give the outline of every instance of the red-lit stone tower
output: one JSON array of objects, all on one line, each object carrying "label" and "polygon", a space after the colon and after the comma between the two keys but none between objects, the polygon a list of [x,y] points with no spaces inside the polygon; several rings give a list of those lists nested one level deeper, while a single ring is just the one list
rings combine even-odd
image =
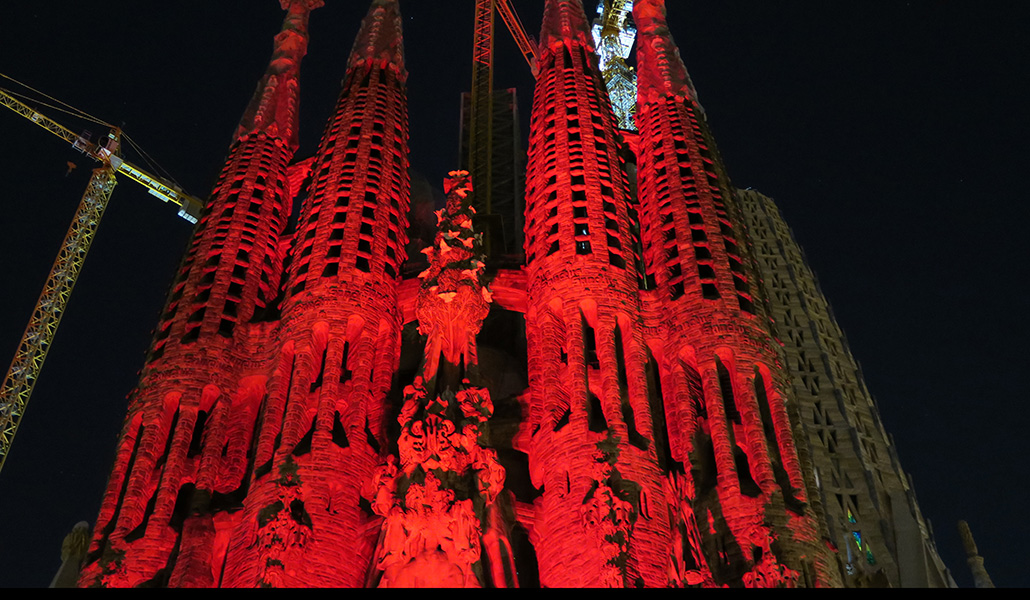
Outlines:
[{"label": "red-lit stone tower", "polygon": [[289,215],[291,194],[286,169],[297,146],[298,73],[301,59],[306,52],[308,15],[322,0],[282,0],[288,15],[276,40],[272,60],[237,131],[228,158],[196,229],[160,323],[138,389],[131,395],[129,410],[81,581],[83,585],[130,586],[150,584],[203,585],[217,581],[218,570],[190,568],[194,561],[207,561],[224,545],[228,513],[208,511],[212,503],[226,502],[238,489],[246,488],[251,428],[264,392],[263,378],[244,376],[270,349],[253,342],[267,337],[270,324],[260,321],[279,291],[282,261],[279,239]]},{"label": "red-lit stone tower", "polygon": [[539,71],[532,114],[527,182],[526,235],[527,313],[532,439],[529,457],[533,485],[544,491],[536,503],[532,534],[543,586],[662,586],[666,584],[665,560],[669,531],[647,390],[646,363],[632,222],[636,217],[619,153],[616,125],[598,66],[581,0],[549,0],[546,4],[538,61]]},{"label": "red-lit stone tower", "polygon": [[289,252],[279,341],[259,422],[253,473],[242,519],[233,532],[225,565],[224,586],[290,586],[357,587],[363,585],[378,531],[373,516],[360,507],[360,488],[380,461],[385,442],[384,406],[399,353],[401,323],[397,297],[397,271],[403,261],[409,189],[407,149],[408,130],[400,15],[396,0],[376,0],[362,25],[350,57],[340,97],[312,165],[310,183]]},{"label": "red-lit stone tower", "polygon": [[406,102],[399,13],[396,0],[375,0],[355,43],[337,110],[310,168],[310,185],[295,235],[282,237],[303,170],[287,167],[297,146],[298,71],[307,46],[308,15],[322,0],[283,0],[287,16],[270,65],[240,125],[226,165],[204,212],[163,316],[138,390],[134,393],[83,577],[82,585],[260,586],[362,586],[380,523],[359,505],[360,487],[380,461],[385,433],[384,404],[399,352],[400,315],[396,296],[397,270],[403,261],[408,198]]},{"label": "red-lit stone tower", "polygon": [[633,13],[639,30],[638,65],[638,178],[642,237],[646,270],[655,283],[654,307],[660,316],[658,352],[671,456],[684,470],[670,478],[669,499],[683,549],[677,549],[673,571],[681,582],[742,583],[747,586],[786,584],[839,585],[839,572],[820,542],[819,521],[807,505],[806,483],[787,407],[789,390],[763,307],[741,218],[729,182],[684,66],[666,25],[664,0],[636,0]]}]

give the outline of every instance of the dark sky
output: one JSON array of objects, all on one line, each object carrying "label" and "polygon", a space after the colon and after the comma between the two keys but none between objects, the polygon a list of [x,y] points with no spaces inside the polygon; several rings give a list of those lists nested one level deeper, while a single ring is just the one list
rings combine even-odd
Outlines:
[{"label": "dark sky", "polygon": [[[839,2],[815,1],[669,0],[670,21],[735,185],[758,189],[776,199],[814,268],[863,372],[935,533],[942,556],[960,585],[972,585],[954,523],[968,520],[996,585],[1030,587],[1025,540],[1030,538],[1026,508],[1029,411],[1025,406],[1028,364],[1026,195],[1023,179],[1030,171],[1028,91],[1030,3],[1012,0],[979,3],[938,0]],[[191,227],[132,181],[122,180],[111,201],[0,480],[0,587],[46,587],[58,567],[61,540],[76,522],[95,520],[127,401]],[[118,124],[190,192],[205,198],[218,172],[235,126],[267,62],[282,14],[275,0],[157,2],[49,0],[6,9],[0,71],[109,122]],[[0,360],[8,364],[93,166],[86,159],[27,121],[6,110],[0,114]],[[412,165],[436,184],[457,164],[458,95],[470,81],[472,0],[402,0],[409,72]],[[312,16],[312,43],[302,79],[302,156],[313,152],[333,104],[366,0],[330,0]],[[499,29],[497,86],[516,87],[527,124],[533,80],[505,30]],[[528,31],[538,34],[543,0],[514,0]],[[107,131],[48,109],[75,130]],[[67,177],[67,160],[80,165]]]}]

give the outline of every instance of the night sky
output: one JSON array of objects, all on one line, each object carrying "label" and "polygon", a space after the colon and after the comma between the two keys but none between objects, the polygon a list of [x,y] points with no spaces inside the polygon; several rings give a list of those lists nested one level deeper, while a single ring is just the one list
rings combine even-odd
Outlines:
[{"label": "night sky", "polygon": [[[788,2],[668,0],[670,21],[733,181],[774,197],[803,248],[851,345],[935,534],[943,558],[960,586],[972,585],[954,523],[967,519],[995,584],[1029,587],[1026,510],[1030,421],[1025,384],[1029,371],[1027,204],[1023,177],[1030,173],[1028,92],[1030,3],[1008,0],[979,3],[943,1]],[[48,585],[60,563],[60,542],[76,522],[95,520],[127,402],[190,231],[189,223],[125,178],[116,189],[0,479],[0,587]],[[209,194],[238,121],[266,65],[283,15],[276,0],[166,2],[50,0],[7,7],[0,71],[123,129],[193,195]],[[0,361],[8,365],[94,164],[59,140],[8,110],[0,113]],[[459,94],[470,81],[473,0],[402,0],[408,65],[412,166],[437,186],[457,163]],[[312,15],[312,42],[302,75],[301,157],[312,154],[337,95],[346,59],[368,0],[330,0]],[[497,86],[517,87],[526,136],[532,95],[529,69],[498,18]],[[514,0],[529,33],[538,35],[543,0]],[[43,108],[72,129],[103,135],[107,129]]]}]

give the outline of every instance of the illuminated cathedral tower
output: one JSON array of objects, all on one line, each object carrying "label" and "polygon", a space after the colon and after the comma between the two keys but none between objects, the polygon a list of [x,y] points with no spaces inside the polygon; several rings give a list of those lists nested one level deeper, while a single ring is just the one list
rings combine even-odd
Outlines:
[{"label": "illuminated cathedral tower", "polygon": [[647,276],[654,281],[660,348],[661,385],[665,395],[671,457],[683,470],[671,490],[679,504],[684,546],[680,567],[685,578],[711,578],[723,584],[741,578],[745,584],[790,579],[809,585],[839,583],[838,567],[822,543],[819,520],[809,505],[805,473],[796,448],[789,410],[790,392],[760,294],[740,214],[729,181],[684,66],[667,27],[663,0],[636,0],[633,13],[640,33],[638,56],[638,144],[640,218]]},{"label": "illuminated cathedral tower", "polygon": [[132,394],[115,461],[80,581],[86,586],[209,585],[218,581],[221,569],[214,557],[223,553],[235,506],[249,485],[250,440],[256,416],[262,409],[266,380],[259,365],[275,350],[270,338],[276,324],[267,317],[279,291],[282,263],[280,238],[289,217],[291,197],[287,166],[297,147],[298,78],[300,62],[306,52],[309,10],[321,5],[321,0],[282,0],[288,15],[276,40],[272,60],[238,128],[225,165],[204,210],[162,316],[138,387]]},{"label": "illuminated cathedral tower", "polygon": [[778,336],[784,343],[786,366],[790,374],[805,436],[797,436],[798,444],[809,444],[815,481],[813,504],[825,514],[831,540],[837,547],[846,572],[845,586],[954,587],[954,581],[938,554],[929,525],[921,513],[911,481],[901,467],[893,440],[885,429],[859,367],[803,253],[773,200],[753,190],[737,190],[736,194],[745,215],[756,258],[765,283]]},{"label": "illuminated cathedral tower", "polygon": [[282,236],[304,171],[287,166],[297,146],[298,71],[307,46],[308,15],[322,0],[282,0],[288,13],[269,67],[243,119],[225,167],[199,223],[159,328],[138,390],[133,393],[114,468],[81,581],[83,585],[261,586],[361,586],[378,531],[358,502],[361,483],[379,463],[385,433],[384,406],[399,351],[400,320],[396,295],[397,272],[404,256],[408,196],[406,103],[399,13],[396,0],[375,0],[355,42],[339,103],[314,160],[296,234]]},{"label": "illuminated cathedral tower", "polygon": [[232,534],[225,563],[224,586],[287,586],[354,587],[363,585],[378,530],[359,502],[361,482],[369,478],[385,447],[385,399],[398,360],[401,322],[397,298],[398,269],[404,258],[406,219],[409,199],[407,110],[400,16],[396,0],[375,0],[361,28],[350,56],[340,97],[311,166],[310,182],[288,254],[277,349],[258,423],[254,469],[242,516]]},{"label": "illuminated cathedral tower", "polygon": [[307,46],[308,13],[322,0],[282,0],[287,16],[270,65],[243,120],[173,288],[129,411],[80,586],[267,587],[390,587],[444,585],[472,587],[833,586],[842,583],[802,449],[796,448],[793,404],[733,192],[666,24],[662,0],[639,0],[633,10],[640,30],[638,135],[618,131],[581,0],[546,0],[532,114],[525,211],[524,267],[486,267],[466,172],[451,173],[424,272],[403,280],[409,198],[406,78],[398,0],[373,0],[350,55],[339,100],[313,159],[290,165],[297,142],[298,68]]},{"label": "illuminated cathedral tower", "polygon": [[647,389],[647,354],[642,327],[634,225],[636,214],[620,158],[616,124],[594,52],[589,26],[580,0],[553,0],[546,2],[532,115],[527,180],[526,227],[527,327],[531,408],[532,444],[529,456],[533,486],[544,491],[535,504],[535,522],[531,535],[539,561],[542,586],[582,586],[665,585],[664,554],[667,550],[668,523]]}]

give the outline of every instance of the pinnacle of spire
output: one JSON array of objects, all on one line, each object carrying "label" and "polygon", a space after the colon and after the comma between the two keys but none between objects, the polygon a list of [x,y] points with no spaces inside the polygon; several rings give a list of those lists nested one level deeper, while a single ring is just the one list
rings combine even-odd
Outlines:
[{"label": "pinnacle of spire", "polygon": [[324,6],[324,0],[280,0],[280,4],[283,10],[289,10],[295,5],[303,5],[306,9],[308,11]]},{"label": "pinnacle of spire", "polygon": [[651,94],[672,94],[690,98],[697,102],[697,95],[679,51],[673,39],[667,23],[665,0],[635,0],[633,10],[634,20],[638,29],[638,51],[637,58],[638,92],[642,100]]},{"label": "pinnacle of spire", "polygon": [[378,62],[383,69],[391,65],[403,82],[407,75],[404,65],[404,54],[401,13],[397,0],[373,0],[370,9],[361,26],[348,61],[348,71],[364,64],[373,64]]},{"label": "pinnacle of spire", "polygon": [[962,520],[958,522],[959,533],[967,556],[967,562],[974,578],[974,583],[976,588],[993,588],[995,587],[989,575],[984,567],[984,559],[979,555],[978,550],[970,529],[966,521]]},{"label": "pinnacle of spire", "polygon": [[541,49],[552,48],[562,44],[567,40],[577,40],[585,47],[590,48],[593,52],[593,41],[588,20],[584,11],[582,0],[547,0],[545,7],[539,45]]},{"label": "pinnacle of spire", "polygon": [[287,11],[280,33],[275,37],[273,55],[266,73],[259,83],[236,132],[236,140],[253,133],[263,133],[283,140],[294,152],[298,146],[299,71],[301,61],[306,54],[308,43],[308,24],[310,11],[323,5],[323,0],[280,0],[281,7]]}]

